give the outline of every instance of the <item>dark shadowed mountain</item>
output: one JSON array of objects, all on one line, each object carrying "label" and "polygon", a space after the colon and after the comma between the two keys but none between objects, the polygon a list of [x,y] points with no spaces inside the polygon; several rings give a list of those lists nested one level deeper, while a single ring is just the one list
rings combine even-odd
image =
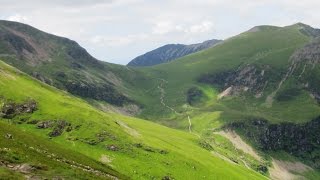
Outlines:
[{"label": "dark shadowed mountain", "polygon": [[188,45],[180,44],[171,44],[165,45],[161,47],[146,53],[146,54],[137,57],[128,63],[128,66],[151,66],[164,63],[169,62],[178,58],[206,49],[214,46],[218,43],[222,41],[220,40],[212,39],[214,40],[209,40],[202,43]]},{"label": "dark shadowed mountain", "polygon": [[[120,76],[128,71],[126,67],[100,61],[93,57],[82,47],[76,42],[67,38],[61,37],[46,33],[28,25],[20,23],[8,21],[0,21],[0,56],[3,61],[34,77],[43,82],[81,97],[95,100],[104,101],[114,105],[121,106],[132,101],[119,89],[124,89],[125,83]],[[135,73],[130,71],[131,76]]]}]

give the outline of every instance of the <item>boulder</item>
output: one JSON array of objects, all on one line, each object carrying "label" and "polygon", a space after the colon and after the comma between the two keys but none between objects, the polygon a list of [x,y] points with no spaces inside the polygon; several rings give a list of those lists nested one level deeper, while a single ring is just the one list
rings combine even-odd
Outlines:
[{"label": "boulder", "polygon": [[36,126],[37,128],[41,129],[45,129],[53,127],[54,123],[54,121],[49,120],[47,121],[42,121],[37,123]]},{"label": "boulder", "polygon": [[56,120],[56,125],[53,130],[53,131],[49,133],[49,136],[52,137],[56,137],[61,135],[66,127],[71,127],[71,124],[68,122],[64,120],[58,120],[57,122]]},{"label": "boulder", "polygon": [[113,151],[118,151],[119,149],[117,146],[112,144],[113,145],[107,145],[107,149]]},{"label": "boulder", "polygon": [[13,139],[13,138],[12,134],[8,133],[6,133],[5,136],[6,139]]}]

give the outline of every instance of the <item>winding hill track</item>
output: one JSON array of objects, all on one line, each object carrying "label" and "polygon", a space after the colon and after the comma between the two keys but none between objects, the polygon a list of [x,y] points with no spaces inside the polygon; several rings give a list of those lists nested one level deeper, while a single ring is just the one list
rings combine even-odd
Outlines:
[{"label": "winding hill track", "polygon": [[[160,103],[165,107],[169,109],[177,115],[182,115],[179,113],[173,108],[168,105],[164,102],[165,96],[165,92],[164,87],[163,89],[165,83],[167,83],[169,82],[164,79],[158,79],[162,82],[158,85],[158,88],[160,92]],[[192,132],[192,122],[190,117],[189,115],[187,116],[189,125],[188,127],[189,133],[193,134],[198,137],[200,138],[200,135],[196,134],[197,133]]]},{"label": "winding hill track", "polygon": [[188,114],[188,119],[189,125],[188,130],[189,128],[189,133],[193,134],[199,138],[201,138],[201,136],[196,133],[192,132],[192,122],[190,117]]},{"label": "winding hill track", "polygon": [[165,96],[165,91],[163,87],[165,83],[167,83],[169,82],[164,79],[158,79],[162,82],[158,85],[158,88],[160,92],[160,103],[165,107],[169,109],[175,113],[177,115],[179,115],[179,113],[173,108],[168,105],[164,102]]},{"label": "winding hill track", "polygon": [[189,127],[188,128],[190,133],[192,133],[191,126],[192,128],[192,123],[189,115],[188,117]]}]

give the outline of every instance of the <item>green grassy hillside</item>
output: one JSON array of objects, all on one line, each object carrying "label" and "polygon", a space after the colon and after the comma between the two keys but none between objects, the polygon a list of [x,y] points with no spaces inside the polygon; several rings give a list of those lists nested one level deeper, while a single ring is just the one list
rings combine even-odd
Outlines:
[{"label": "green grassy hillside", "polygon": [[58,88],[69,92],[74,95],[93,101],[98,100],[118,107],[122,107],[127,105],[134,104],[140,106],[139,102],[135,102],[130,96],[130,90],[136,79],[142,82],[144,77],[140,73],[126,67],[105,62],[100,61],[93,57],[75,41],[65,38],[56,36],[39,30],[28,25],[15,22],[0,20],[0,56],[3,61],[32,76],[43,82]]},{"label": "green grassy hillside", "polygon": [[[318,53],[319,41],[313,34],[316,30],[306,25],[300,23],[285,27],[263,26],[256,27],[251,30],[226,40],[213,48],[190,55],[169,63],[151,67],[138,69],[153,78],[154,88],[145,92],[154,98],[145,99],[147,106],[142,113],[141,117],[149,118],[167,126],[190,131],[208,139],[214,138],[212,132],[221,128],[234,129],[245,132],[240,133],[252,146],[266,154],[271,154],[275,152],[284,151],[315,168],[319,168],[318,162],[319,152],[319,135],[316,129],[312,135],[310,127],[318,129],[318,126],[309,124],[317,124],[320,114],[318,85],[319,69]],[[268,125],[262,125],[261,122],[267,122]],[[245,124],[253,122],[249,127]],[[295,134],[303,138],[296,138]]]},{"label": "green grassy hillside", "polygon": [[[172,126],[186,129],[188,125],[186,121],[187,114],[194,113],[199,115],[203,112],[222,111],[220,120],[225,121],[242,119],[249,116],[264,118],[276,123],[284,121],[299,122],[306,122],[319,115],[319,108],[315,99],[309,96],[310,88],[306,90],[296,79],[304,68],[304,64],[292,64],[291,56],[298,49],[309,42],[317,36],[318,31],[301,23],[286,27],[264,26],[259,26],[227,40],[212,48],[180,58],[176,61],[148,68],[134,68],[102,62],[94,58],[75,42],[68,39],[51,35],[24,24],[6,21],[0,21],[0,55],[5,62],[44,82],[83,98],[101,109],[108,111],[113,109],[109,104],[118,106],[117,112],[134,115]],[[237,95],[217,100],[218,95],[229,87],[233,87],[231,94]],[[285,78],[292,66],[297,66],[294,72],[290,72],[290,76]],[[170,120],[180,118],[183,122]],[[281,88],[277,88],[281,82]],[[315,91],[316,87],[310,87]]]},{"label": "green grassy hillside", "polygon": [[80,177],[77,179],[113,179],[117,177],[125,179],[128,178],[115,171],[109,166],[101,163],[93,159],[66,148],[59,147],[59,144],[55,143],[44,138],[41,138],[34,134],[29,132],[22,131],[17,126],[8,124],[4,121],[1,121],[0,136],[1,141],[0,142],[0,175],[1,179],[8,179],[41,178],[57,178]]},{"label": "green grassy hillside", "polygon": [[[285,76],[292,64],[291,56],[297,50],[312,40],[312,36],[308,36],[303,32],[307,27],[301,24],[291,25],[293,26],[282,27],[264,26],[256,27],[254,31],[249,31],[226,40],[222,43],[212,48],[181,58],[176,61],[148,68],[139,69],[154,78],[153,82],[156,86],[145,93],[155,98],[146,99],[148,105],[141,115],[143,117],[161,117],[165,119],[178,118],[191,112],[195,113],[200,108],[200,112],[205,111],[222,111],[221,118],[224,121],[236,120],[248,116],[261,117],[274,122],[288,121],[295,122],[306,122],[320,115],[320,109],[315,100],[309,96],[309,92],[304,90],[294,92],[293,88],[297,82],[293,79],[297,79],[299,68],[296,68],[296,73],[285,80],[281,87],[272,101],[272,105],[268,104],[268,97],[278,86],[281,81]],[[249,91],[241,93],[241,96],[233,96],[224,98],[217,100],[217,95],[227,88],[224,84],[228,82],[225,78],[229,73],[236,77],[240,76],[239,82],[229,82],[230,86],[248,86]],[[187,95],[189,90],[194,87],[200,89],[202,96],[199,103],[195,105],[196,109],[188,108]],[[180,116],[168,108],[159,103],[161,95],[157,86],[163,83],[165,94],[165,103],[180,113]],[[260,80],[261,82],[251,83],[250,80],[254,81],[254,78],[249,79],[246,83],[246,79],[249,75],[251,66],[255,73],[263,71],[264,77]],[[263,82],[267,83],[258,98],[255,96],[259,89],[256,90],[255,87],[264,86]],[[286,96],[294,97],[287,99],[281,99],[281,95]],[[259,76],[259,74],[250,74],[253,76]],[[210,78],[214,79],[214,82],[210,82]],[[217,81],[220,77],[221,81]]]},{"label": "green grassy hillside", "polygon": [[[2,114],[0,130],[1,136],[1,160],[9,161],[13,163],[44,164],[45,170],[39,170],[40,175],[47,177],[57,174],[69,177],[75,174],[83,174],[89,178],[96,175],[80,171],[73,171],[62,168],[69,163],[61,165],[49,158],[43,156],[42,151],[36,152],[27,150],[30,146],[44,150],[71,161],[72,160],[110,174],[121,177],[126,176],[135,179],[160,179],[165,177],[179,179],[197,179],[201,178],[212,179],[222,178],[235,179],[264,179],[263,176],[247,168],[243,165],[236,165],[223,160],[213,154],[201,145],[197,136],[181,131],[175,130],[142,120],[111,113],[107,114],[95,109],[84,101],[35,80],[21,72],[0,61],[0,90],[2,109]],[[23,174],[1,166],[1,174],[18,177]],[[3,138],[5,134],[11,134],[10,139]],[[34,153],[41,153],[35,157]],[[4,148],[10,149],[8,153]]]},{"label": "green grassy hillside", "polygon": [[[215,47],[186,56],[169,63],[146,68],[134,68],[97,61],[74,41],[45,33],[24,24],[0,21],[0,57],[5,61],[0,63],[0,110],[1,124],[0,131],[4,140],[1,159],[14,163],[14,167],[26,164],[31,168],[44,163],[46,168],[27,172],[27,175],[40,175],[46,177],[59,173],[68,176],[82,173],[84,178],[104,178],[103,173],[121,178],[144,179],[263,179],[269,176],[268,168],[273,162],[272,158],[282,151],[296,161],[301,161],[316,169],[302,172],[310,179],[318,179],[319,135],[317,130],[320,111],[319,67],[318,55],[319,43],[317,30],[303,24],[297,24],[285,27],[259,26],[225,41]],[[56,149],[55,154],[66,154],[75,153],[74,157],[60,156],[70,161],[85,164],[92,170],[98,170],[98,175],[80,168],[75,172],[62,169],[70,164],[63,162],[57,164],[56,159],[46,157],[32,158],[35,152],[27,152],[33,142],[28,140],[33,136],[38,139],[36,145],[41,149]],[[237,148],[226,138],[216,133],[222,129],[234,129],[262,155],[262,160],[257,160],[249,154]],[[21,177],[26,174],[8,166],[2,162],[0,172],[6,176]],[[114,111],[137,116],[141,119],[120,115],[109,111]],[[14,139],[26,135],[26,139]],[[66,90],[75,96],[69,94],[58,89]],[[312,134],[308,133],[311,126]]]}]

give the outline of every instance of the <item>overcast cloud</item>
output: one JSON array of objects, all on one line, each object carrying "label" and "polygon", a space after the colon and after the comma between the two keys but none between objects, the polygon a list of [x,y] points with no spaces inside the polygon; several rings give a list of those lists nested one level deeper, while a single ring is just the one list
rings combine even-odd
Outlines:
[{"label": "overcast cloud", "polygon": [[77,41],[93,55],[99,59],[119,64],[125,64],[133,58],[147,51],[168,43],[183,43],[187,44],[201,42],[210,39],[224,39],[242,32],[249,29],[254,26],[268,24],[282,26],[293,24],[297,22],[302,22],[316,27],[320,27],[320,0],[306,0],[302,1],[292,0],[199,0],[107,0],[30,0],[26,1],[10,0],[0,0],[0,18],[8,20],[17,21],[29,24],[44,31],[58,35],[67,37]]}]

